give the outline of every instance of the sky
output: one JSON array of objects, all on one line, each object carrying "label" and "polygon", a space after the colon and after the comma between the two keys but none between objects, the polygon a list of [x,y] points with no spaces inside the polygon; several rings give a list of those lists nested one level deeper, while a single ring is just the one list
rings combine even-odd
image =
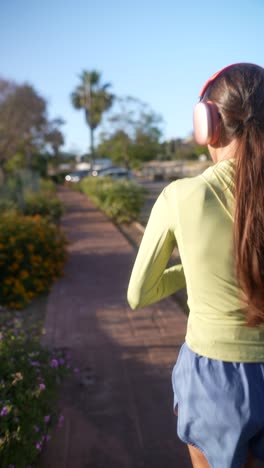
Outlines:
[{"label": "sky", "polygon": [[[192,131],[192,112],[204,82],[218,70],[229,64],[239,62],[251,62],[264,66],[263,41],[264,0],[222,0],[218,2],[202,0],[90,0],[12,0],[8,2],[2,1],[0,19],[0,77],[15,80],[18,84],[29,83],[48,101],[48,114],[51,119],[61,117],[65,122],[62,129],[65,139],[64,150],[79,153],[88,152],[90,143],[89,132],[82,111],[74,110],[70,98],[71,93],[79,83],[79,76],[83,70],[99,70],[103,82],[111,82],[111,91],[118,96],[130,95],[147,103],[153,111],[162,116],[164,122],[162,126],[164,139],[187,137]],[[97,142],[100,132],[99,127],[96,132]]]}]

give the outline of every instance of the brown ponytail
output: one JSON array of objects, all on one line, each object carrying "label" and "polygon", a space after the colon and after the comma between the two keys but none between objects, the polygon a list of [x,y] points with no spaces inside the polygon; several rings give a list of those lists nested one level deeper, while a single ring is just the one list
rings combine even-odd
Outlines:
[{"label": "brown ponytail", "polygon": [[229,141],[236,137],[238,144],[238,149],[236,155],[235,188],[234,246],[235,263],[238,280],[244,295],[243,299],[248,306],[246,310],[248,325],[253,326],[264,324],[264,69],[255,65],[247,64],[238,64],[225,72],[213,83],[209,91],[210,97],[217,104],[222,120],[222,139]]},{"label": "brown ponytail", "polygon": [[247,314],[247,321],[249,325],[256,325],[264,322],[264,143],[263,130],[258,129],[253,120],[246,127],[241,138],[236,161],[235,186],[235,197],[236,203],[235,208],[234,237],[236,268],[239,281],[248,303]]}]

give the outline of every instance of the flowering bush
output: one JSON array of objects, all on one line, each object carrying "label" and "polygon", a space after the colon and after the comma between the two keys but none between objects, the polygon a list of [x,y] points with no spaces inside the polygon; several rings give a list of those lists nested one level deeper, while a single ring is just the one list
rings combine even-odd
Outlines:
[{"label": "flowering bush", "polygon": [[33,464],[36,466],[40,453],[50,438],[51,428],[55,425],[62,426],[64,417],[57,410],[59,384],[69,371],[69,357],[61,351],[51,352],[39,345],[39,340],[35,337],[29,336],[24,327],[22,314],[1,313],[0,320],[0,464],[1,468],[26,468]]},{"label": "flowering bush", "polygon": [[64,207],[62,203],[59,198],[52,193],[47,192],[43,191],[38,193],[30,192],[25,195],[23,213],[26,215],[40,215],[46,217],[50,221],[55,223],[59,221],[64,212]]},{"label": "flowering bush", "polygon": [[66,240],[59,228],[39,216],[32,217],[19,215],[14,213],[5,213],[0,216],[0,304],[5,305],[13,309],[18,309],[22,308],[34,298],[48,292],[54,280],[62,274],[64,264],[66,257]]},{"label": "flowering bush", "polygon": [[129,223],[138,218],[139,215],[145,200],[146,189],[131,181],[115,181],[109,178],[98,177],[89,177],[82,180],[79,185],[81,191],[88,195],[91,200],[110,218],[119,223]]}]

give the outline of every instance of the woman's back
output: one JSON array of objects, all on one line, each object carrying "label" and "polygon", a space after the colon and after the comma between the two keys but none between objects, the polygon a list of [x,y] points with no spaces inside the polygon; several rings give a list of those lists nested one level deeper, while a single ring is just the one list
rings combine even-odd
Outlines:
[{"label": "woman's back", "polygon": [[264,327],[247,327],[245,311],[246,306],[241,299],[242,293],[238,286],[235,270],[233,248],[234,187],[233,180],[235,168],[234,160],[225,160],[207,169],[204,174],[192,179],[185,179],[176,183],[175,209],[176,217],[175,229],[178,247],[185,275],[190,313],[187,328],[186,342],[195,352],[214,359],[241,362],[257,362],[264,359]]},{"label": "woman's back", "polygon": [[[128,290],[129,301],[132,306],[138,290],[141,294],[134,308],[138,308],[158,300],[170,294],[172,280],[174,292],[186,285],[190,312],[187,327],[186,342],[193,351],[213,359],[241,362],[257,362],[264,359],[264,327],[246,327],[245,305],[241,299],[241,291],[238,287],[235,271],[233,249],[234,181],[235,164],[233,160],[225,160],[207,169],[201,176],[179,180],[168,185],[160,195],[152,211],[134,267]],[[174,272],[173,267],[166,270],[172,277],[170,281],[158,276],[167,263],[171,251],[176,244],[179,249],[183,270]]]}]

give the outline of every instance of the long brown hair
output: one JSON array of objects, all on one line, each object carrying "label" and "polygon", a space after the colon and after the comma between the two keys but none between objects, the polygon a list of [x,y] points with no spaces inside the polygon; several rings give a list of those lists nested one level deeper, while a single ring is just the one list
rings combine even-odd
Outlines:
[{"label": "long brown hair", "polygon": [[238,143],[238,147],[235,157],[236,164],[235,177],[235,207],[234,230],[234,249],[236,270],[239,283],[244,294],[244,299],[248,305],[246,309],[247,319],[247,324],[253,326],[264,323],[264,68],[251,64],[237,64],[223,71],[209,87],[206,93],[205,99],[209,99],[216,103],[222,120],[222,126],[219,144],[224,144],[236,138]]}]

